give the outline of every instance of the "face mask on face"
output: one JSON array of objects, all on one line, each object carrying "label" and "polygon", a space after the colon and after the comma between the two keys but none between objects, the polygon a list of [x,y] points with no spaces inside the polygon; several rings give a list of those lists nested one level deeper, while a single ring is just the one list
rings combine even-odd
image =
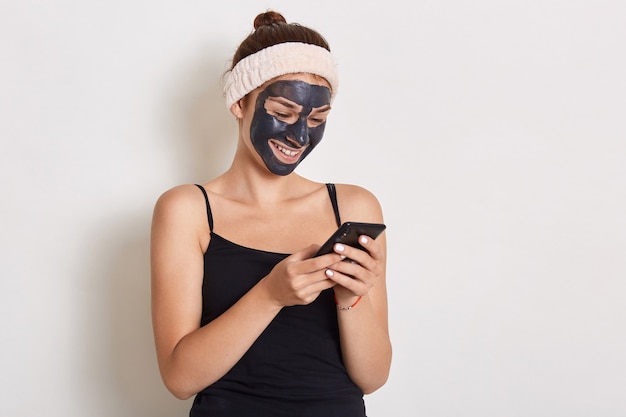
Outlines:
[{"label": "face mask on face", "polygon": [[276,175],[286,175],[292,172],[296,167],[313,149],[321,141],[324,131],[326,117],[330,108],[330,100],[331,94],[329,88],[323,86],[309,84],[302,81],[282,80],[269,85],[258,95],[255,105],[255,112],[251,123],[250,134],[253,145],[269,170]]}]

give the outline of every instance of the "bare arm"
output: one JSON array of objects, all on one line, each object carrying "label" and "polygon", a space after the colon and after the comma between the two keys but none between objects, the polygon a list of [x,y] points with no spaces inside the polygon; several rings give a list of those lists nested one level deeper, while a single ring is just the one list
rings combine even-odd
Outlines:
[{"label": "bare arm", "polygon": [[[376,390],[386,382],[390,370],[392,351],[388,328],[388,318],[386,280],[386,238],[384,232],[378,239],[361,242],[367,252],[346,246],[343,251],[335,250],[358,263],[340,262],[330,267],[329,277],[338,284],[334,289],[338,304],[345,307],[351,305],[362,297],[353,309],[337,311],[343,358],[350,377],[366,394]],[[357,189],[352,191],[353,195],[346,197],[344,192],[343,202],[351,201],[352,206],[344,205],[342,212],[346,220],[365,221],[382,223],[383,219],[379,204],[373,196]]]},{"label": "bare arm", "polygon": [[277,265],[271,273],[262,280],[221,316],[200,328],[202,305],[203,256],[202,229],[206,230],[206,213],[200,195],[193,186],[183,186],[165,193],[156,204],[153,220],[151,242],[152,298],[153,327],[159,368],[166,387],[178,398],[188,398],[222,377],[245,353],[284,305],[305,304],[313,301],[321,291],[334,285],[324,274],[324,268],[340,259],[336,254],[309,259],[316,247],[308,248],[289,257]]}]

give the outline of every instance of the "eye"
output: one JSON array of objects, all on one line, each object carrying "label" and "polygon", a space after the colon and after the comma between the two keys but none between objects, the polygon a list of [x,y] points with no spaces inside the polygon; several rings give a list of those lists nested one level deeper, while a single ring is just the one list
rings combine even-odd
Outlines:
[{"label": "eye", "polygon": [[264,103],[264,107],[267,114],[284,123],[291,124],[295,122],[299,116],[299,113],[303,107],[283,97],[268,97]]},{"label": "eye", "polygon": [[326,122],[326,118],[320,117],[310,117],[308,120],[310,125],[312,125],[312,127],[316,127]]},{"label": "eye", "polygon": [[328,115],[330,110],[330,106],[323,106],[325,107],[315,109],[310,113],[308,119],[308,123],[310,127],[316,127],[324,124],[327,120]]},{"label": "eye", "polygon": [[282,121],[288,122],[293,116],[292,114],[288,112],[275,109],[273,109],[267,113],[271,114],[270,115]]}]

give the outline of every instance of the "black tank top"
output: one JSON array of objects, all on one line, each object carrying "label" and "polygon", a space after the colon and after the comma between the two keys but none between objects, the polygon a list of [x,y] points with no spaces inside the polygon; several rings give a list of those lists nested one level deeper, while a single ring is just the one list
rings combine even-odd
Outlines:
[{"label": "black tank top", "polygon": [[[317,417],[321,416],[364,417],[365,411],[362,392],[349,378],[342,360],[340,347],[336,307],[331,289],[322,292],[314,302],[305,306],[284,307],[250,348],[228,373],[196,396],[189,417],[262,416]],[[213,232],[213,219],[206,190],[198,184],[205,197],[211,237],[209,245],[204,255],[203,305],[201,322],[203,326],[222,314],[273,269],[275,265],[289,255],[247,248],[227,240]],[[340,221],[334,184],[327,185],[338,226]]]}]

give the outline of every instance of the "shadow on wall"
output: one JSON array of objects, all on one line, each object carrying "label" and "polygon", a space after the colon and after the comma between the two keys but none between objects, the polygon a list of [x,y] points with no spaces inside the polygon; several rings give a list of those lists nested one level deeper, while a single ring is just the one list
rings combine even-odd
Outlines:
[{"label": "shadow on wall", "polygon": [[[150,304],[149,231],[154,200],[146,203],[151,210],[139,213],[128,213],[106,225],[106,232],[95,251],[100,257],[92,265],[99,263],[103,269],[98,274],[108,281],[110,291],[108,308],[110,313],[110,357],[103,360],[99,366],[112,368],[99,370],[110,375],[113,385],[109,390],[119,395],[107,400],[116,403],[117,417],[130,416],[172,417],[188,415],[192,400],[181,401],[174,398],[164,387],[158,372],[151,325]],[[221,79],[225,66],[224,62],[210,59],[202,65],[195,65],[191,70],[191,76],[182,79],[179,91],[183,91],[182,96],[172,98],[171,107],[174,119],[178,120],[172,132],[172,149],[167,152],[175,157],[173,164],[189,182],[203,182],[220,174],[229,166],[236,143],[236,123],[225,107],[221,87]]]},{"label": "shadow on wall", "polygon": [[[237,137],[237,123],[235,118],[226,108],[222,90],[223,77],[229,63],[227,59],[219,60],[209,56],[193,68],[184,78],[184,84],[176,88],[171,100],[175,115],[174,131],[170,134],[173,141],[172,153],[180,156],[178,171],[184,175],[184,181],[204,182],[217,176],[229,168],[236,147]],[[222,51],[219,46],[207,47],[207,50]],[[216,55],[227,56],[227,51]],[[185,140],[181,141],[182,136]]]},{"label": "shadow on wall", "polygon": [[112,378],[119,416],[155,416],[164,417],[188,415],[191,402],[178,400],[167,391],[160,378],[156,358],[151,325],[150,300],[149,235],[148,237],[149,223],[146,218],[147,214],[140,219],[129,219],[117,225],[119,229],[113,240],[117,243],[117,253],[111,253],[114,257],[110,273],[110,358]]}]

